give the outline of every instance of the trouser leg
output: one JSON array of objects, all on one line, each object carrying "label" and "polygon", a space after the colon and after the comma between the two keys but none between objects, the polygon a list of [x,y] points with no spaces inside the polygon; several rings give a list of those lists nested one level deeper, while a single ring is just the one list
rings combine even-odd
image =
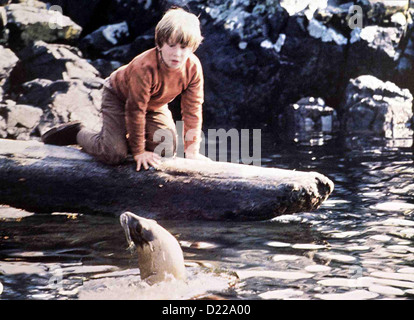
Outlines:
[{"label": "trouser leg", "polygon": [[102,103],[101,107],[103,123],[101,132],[97,133],[84,128],[77,134],[77,141],[80,146],[82,146],[84,151],[93,156],[100,161],[109,164],[118,164],[124,161],[127,155],[128,151],[126,135],[125,112],[125,103],[117,97],[110,85],[109,79],[106,79],[102,95]]},{"label": "trouser leg", "polygon": [[177,133],[176,128],[171,112],[168,108],[168,104],[156,110],[147,112],[146,119],[146,150],[158,153],[159,155],[167,157],[171,157],[175,155],[177,150]]}]

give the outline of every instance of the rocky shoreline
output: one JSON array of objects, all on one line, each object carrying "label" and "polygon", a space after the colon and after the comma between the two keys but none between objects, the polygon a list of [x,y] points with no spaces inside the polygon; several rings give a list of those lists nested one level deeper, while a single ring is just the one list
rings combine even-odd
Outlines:
[{"label": "rocky shoreline", "polygon": [[52,126],[67,121],[80,120],[91,128],[100,129],[99,111],[103,79],[120,66],[128,62],[136,55],[154,45],[153,35],[155,24],[166,9],[174,5],[183,7],[199,15],[205,40],[196,53],[202,62],[206,79],[205,83],[204,128],[230,127],[259,128],[277,132],[291,132],[293,136],[319,133],[328,135],[337,132],[405,140],[413,136],[413,99],[414,85],[412,67],[414,60],[414,40],[411,1],[356,0],[352,1],[331,0],[305,1],[287,0],[274,1],[223,0],[161,0],[157,1],[99,0],[51,0],[43,2],[34,0],[1,0],[0,5],[0,138],[24,140],[33,139],[38,140],[41,134]]}]

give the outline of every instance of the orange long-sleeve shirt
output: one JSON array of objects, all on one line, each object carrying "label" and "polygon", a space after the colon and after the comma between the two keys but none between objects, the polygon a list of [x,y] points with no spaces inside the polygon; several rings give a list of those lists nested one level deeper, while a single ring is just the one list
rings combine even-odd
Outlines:
[{"label": "orange long-sleeve shirt", "polygon": [[202,106],[204,99],[204,81],[201,63],[195,55],[191,54],[181,69],[170,69],[162,62],[156,48],[152,48],[135,57],[129,64],[122,67],[113,72],[110,77],[111,84],[121,99],[125,100],[125,110],[126,126],[129,136],[128,140],[133,156],[145,152],[145,118],[147,110],[154,110],[169,103],[181,93],[181,111],[184,124],[184,138],[191,129],[191,133],[187,136],[193,138],[188,141],[184,141],[185,150],[194,143],[193,148],[198,151],[201,137],[202,117]]}]

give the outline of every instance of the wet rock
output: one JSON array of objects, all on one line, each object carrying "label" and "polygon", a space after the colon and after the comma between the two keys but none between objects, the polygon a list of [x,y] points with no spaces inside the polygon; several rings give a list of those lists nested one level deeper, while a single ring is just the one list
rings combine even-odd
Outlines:
[{"label": "wet rock", "polygon": [[6,7],[8,21],[7,26],[10,31],[10,44],[14,47],[26,46],[32,42],[39,40],[42,40],[46,42],[63,41],[67,41],[69,42],[78,39],[82,30],[80,26],[75,23],[68,17],[63,15],[58,11],[49,10],[22,4],[11,4]]},{"label": "wet rock", "polygon": [[43,41],[36,41],[33,46],[27,47],[19,53],[20,60],[11,74],[11,82],[13,86],[18,86],[23,83],[37,78],[53,80],[69,80],[75,78],[95,78],[100,76],[99,72],[92,65],[82,58],[82,54],[77,48],[66,45],[58,44],[48,44]]},{"label": "wet rock", "polygon": [[87,127],[95,130],[99,130],[102,124],[100,114],[101,96],[103,85],[103,80],[99,78],[79,80],[79,79],[53,81],[42,79],[36,79],[22,85],[22,92],[16,101],[23,103],[35,105],[41,108],[44,112],[38,125],[39,134],[42,134],[55,125],[71,121],[80,121]]},{"label": "wet rock", "polygon": [[300,99],[298,102],[287,107],[282,117],[281,117],[287,131],[291,137],[300,136],[300,137],[318,134],[331,134],[339,130],[339,123],[336,111],[332,108],[326,105],[323,99],[310,97]]},{"label": "wet rock", "polygon": [[343,105],[343,109],[342,124],[346,132],[350,134],[365,134],[390,138],[406,138],[412,136],[412,119],[413,115],[412,106],[413,98],[408,89],[401,89],[394,84],[388,81],[384,82],[372,76],[364,75],[355,79],[351,79],[345,94],[345,101]]},{"label": "wet rock", "polygon": [[43,110],[37,107],[31,106],[30,105],[16,104],[9,100],[7,104],[3,105],[0,105],[0,137],[5,138],[23,140],[29,140],[34,130],[40,122],[40,120],[43,114]]},{"label": "wet rock", "polygon": [[2,100],[4,93],[8,92],[9,86],[9,76],[13,69],[16,65],[18,61],[18,57],[9,49],[2,46],[0,46],[0,101]]}]

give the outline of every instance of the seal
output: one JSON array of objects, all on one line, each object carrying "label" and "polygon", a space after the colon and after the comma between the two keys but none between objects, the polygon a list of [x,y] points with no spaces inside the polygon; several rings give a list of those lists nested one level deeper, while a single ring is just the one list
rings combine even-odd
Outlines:
[{"label": "seal", "polygon": [[130,249],[136,249],[138,256],[138,266],[140,270],[141,279],[144,280],[151,285],[163,281],[171,280],[173,276],[176,280],[186,280],[186,275],[184,261],[183,252],[178,242],[174,236],[161,226],[154,220],[141,217],[129,212],[123,212],[120,217],[120,222],[125,232],[126,238]]}]

